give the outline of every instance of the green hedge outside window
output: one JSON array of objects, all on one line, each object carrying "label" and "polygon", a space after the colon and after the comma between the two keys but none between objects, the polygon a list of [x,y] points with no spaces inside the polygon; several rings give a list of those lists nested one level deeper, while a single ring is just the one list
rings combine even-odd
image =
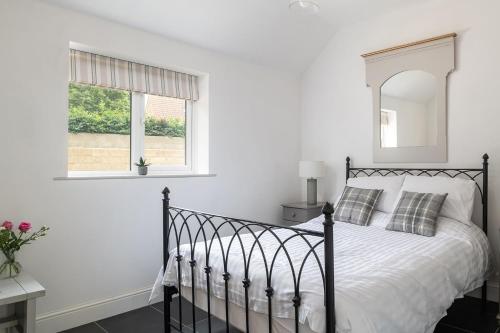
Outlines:
[{"label": "green hedge outside window", "polygon": [[[69,85],[69,133],[125,134],[126,135],[130,134],[130,93],[125,91],[116,90],[84,85],[72,84]],[[177,119],[166,120],[148,117],[145,122],[145,136],[152,136],[185,137],[185,125],[184,121]]]}]

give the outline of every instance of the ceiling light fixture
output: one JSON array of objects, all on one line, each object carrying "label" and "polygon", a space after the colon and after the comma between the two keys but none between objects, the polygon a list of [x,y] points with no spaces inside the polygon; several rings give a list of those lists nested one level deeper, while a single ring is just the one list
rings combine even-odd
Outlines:
[{"label": "ceiling light fixture", "polygon": [[298,12],[310,14],[317,14],[319,11],[319,6],[317,2],[313,0],[290,0],[289,3],[289,9]]}]

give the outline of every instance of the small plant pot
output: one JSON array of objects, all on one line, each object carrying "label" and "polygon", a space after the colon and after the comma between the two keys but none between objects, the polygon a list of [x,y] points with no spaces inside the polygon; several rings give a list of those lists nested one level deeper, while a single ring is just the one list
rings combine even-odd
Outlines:
[{"label": "small plant pot", "polygon": [[148,171],[148,167],[146,166],[138,166],[138,174],[141,175],[147,175]]}]

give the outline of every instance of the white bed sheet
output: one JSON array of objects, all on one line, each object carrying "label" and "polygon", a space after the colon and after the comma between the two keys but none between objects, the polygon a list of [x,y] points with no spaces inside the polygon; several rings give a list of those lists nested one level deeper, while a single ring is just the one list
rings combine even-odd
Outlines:
[{"label": "white bed sheet", "polygon": [[[439,218],[436,237],[428,237],[384,230],[390,214],[376,212],[369,227],[339,222],[334,225],[335,253],[335,287],[337,332],[390,333],[433,332],[435,325],[444,315],[454,299],[480,286],[490,271],[490,253],[487,238],[477,226],[468,226],[447,218]],[[323,332],[325,320],[321,279],[316,263],[308,261],[300,289],[302,301],[299,317],[300,323],[315,332]],[[284,256],[279,256],[272,284],[275,290],[273,298],[273,316],[283,319],[280,331],[292,331],[294,314],[291,300],[293,296],[293,286]],[[252,261],[250,272],[250,310],[265,318],[267,311],[267,299],[264,291],[266,286],[263,261],[257,255]],[[241,249],[235,243],[230,250],[228,271],[232,274],[229,284],[232,313],[238,312],[234,308],[244,308],[244,295],[242,286],[243,274]],[[220,299],[223,305],[224,294],[223,267],[219,247],[215,244],[210,256],[212,271],[211,287],[212,297]],[[198,263],[195,272],[195,282],[197,293],[206,293],[205,275],[203,270],[205,254],[202,244],[195,249],[195,257]],[[303,261],[304,241],[296,240],[286,244],[295,267]],[[170,260],[162,282],[166,284],[174,284],[177,279],[177,262]],[[190,266],[186,259],[181,262],[183,276],[182,283],[183,289],[191,286]],[[270,235],[262,236],[266,257],[274,253],[277,245]],[[322,231],[323,216],[298,226],[302,228]],[[253,236],[242,236],[247,255],[253,241]],[[186,258],[190,257],[189,246],[182,245],[179,252]],[[290,231],[282,230],[277,232],[282,239],[290,235]],[[222,238],[224,249],[228,246],[230,238]],[[310,236],[311,242],[318,239]],[[322,253],[322,246],[316,252]],[[236,327],[242,327],[232,320]]]}]

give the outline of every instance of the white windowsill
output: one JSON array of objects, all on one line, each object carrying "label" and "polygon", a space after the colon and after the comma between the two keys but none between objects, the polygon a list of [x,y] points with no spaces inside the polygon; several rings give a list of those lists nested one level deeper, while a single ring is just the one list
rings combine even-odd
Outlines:
[{"label": "white windowsill", "polygon": [[178,174],[149,174],[144,176],[135,174],[109,175],[78,175],[58,177],[52,178],[55,180],[91,180],[114,179],[143,179],[166,178],[184,178],[215,177],[217,174],[209,173],[205,174],[185,173],[180,173]]}]

